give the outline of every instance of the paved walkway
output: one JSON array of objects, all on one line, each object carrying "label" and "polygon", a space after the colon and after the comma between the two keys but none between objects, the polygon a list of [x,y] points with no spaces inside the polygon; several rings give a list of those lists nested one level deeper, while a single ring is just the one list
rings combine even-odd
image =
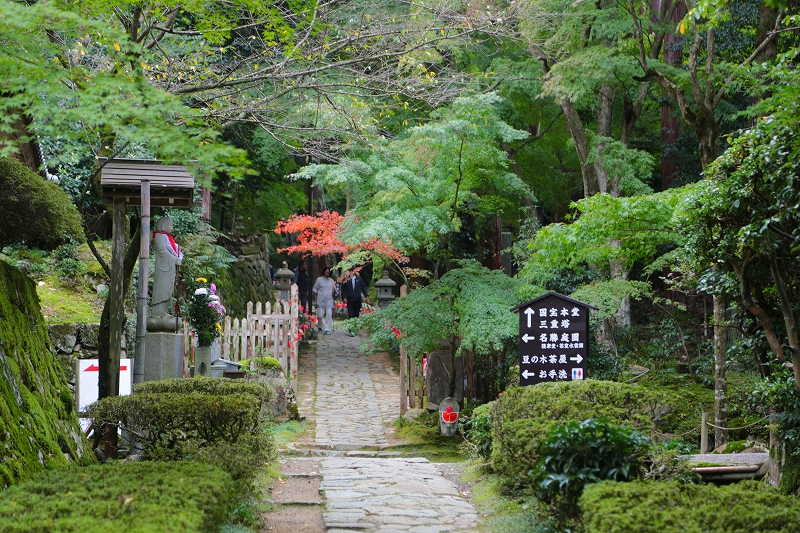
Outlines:
[{"label": "paved walkway", "polygon": [[[275,519],[265,531],[300,531],[326,533],[366,532],[389,533],[468,533],[476,531],[477,513],[470,503],[463,498],[454,484],[443,476],[438,465],[423,458],[399,457],[399,453],[382,450],[394,443],[393,424],[399,414],[399,376],[391,369],[387,355],[364,355],[359,353],[360,337],[350,338],[345,332],[337,330],[331,336],[321,336],[316,346],[316,355],[304,370],[302,360],[298,400],[300,413],[316,431],[305,436],[298,445],[309,451],[311,457],[289,458],[282,461],[287,478],[277,492],[279,497],[292,492],[292,486],[309,486],[309,477],[319,480],[323,526],[306,517],[292,525]],[[284,509],[285,518],[291,521],[292,509]],[[296,498],[295,503],[315,503],[303,500],[306,496]],[[298,516],[303,515],[301,507],[296,507]],[[288,504],[294,501],[277,499]]]}]

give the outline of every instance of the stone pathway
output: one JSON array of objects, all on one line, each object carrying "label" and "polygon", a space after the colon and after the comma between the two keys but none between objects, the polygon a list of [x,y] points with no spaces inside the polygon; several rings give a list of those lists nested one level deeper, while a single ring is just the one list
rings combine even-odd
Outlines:
[{"label": "stone pathway", "polygon": [[[302,356],[298,401],[301,416],[305,416],[312,430],[294,446],[294,451],[311,457],[287,457],[281,461],[286,478],[273,489],[273,500],[284,505],[296,504],[293,521],[293,508],[283,506],[276,512],[265,515],[264,533],[293,533],[297,532],[320,533],[374,532],[381,533],[467,533],[477,531],[477,513],[470,503],[463,498],[454,484],[443,476],[438,465],[423,458],[399,457],[400,453],[383,450],[395,443],[393,423],[399,415],[398,394],[399,376],[391,369],[387,355],[364,355],[359,353],[360,337],[350,338],[344,331],[335,330],[333,335],[321,336],[316,346],[316,357],[306,355],[305,365]],[[323,503],[315,506],[317,482]],[[314,487],[314,494],[309,494],[308,487]]]}]

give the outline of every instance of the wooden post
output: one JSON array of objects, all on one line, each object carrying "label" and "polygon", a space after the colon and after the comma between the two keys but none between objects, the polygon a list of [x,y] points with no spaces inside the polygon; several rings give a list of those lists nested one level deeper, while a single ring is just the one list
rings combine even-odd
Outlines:
[{"label": "wooden post", "polygon": [[146,325],[148,294],[149,260],[151,218],[150,213],[150,181],[145,179],[141,181],[140,247],[139,267],[137,292],[136,344],[133,365],[133,383],[142,383],[144,374],[146,337]]},{"label": "wooden post", "polygon": [[290,360],[290,371],[289,375],[294,393],[297,394],[297,380],[299,345],[299,341],[297,340],[299,327],[298,326],[298,318],[299,302],[297,285],[292,285],[290,294],[291,300],[291,307],[290,305],[291,316],[290,327],[288,332],[288,336],[291,341]]},{"label": "wooden post", "polygon": [[[109,296],[110,301],[109,354],[108,360],[100,359],[100,365],[107,364],[106,372],[101,372],[106,378],[105,388],[100,382],[101,397],[113,397],[119,395],[119,373],[123,327],[125,315],[124,304],[124,263],[126,224],[126,202],[124,198],[115,198],[113,205],[112,251],[110,291]],[[104,454],[106,458],[116,458],[118,436],[116,426],[112,425],[105,425],[105,439]]]},{"label": "wooden post", "polygon": [[704,454],[708,453],[708,413],[704,410],[701,415],[701,433],[700,454]]},{"label": "wooden post", "polygon": [[[399,349],[400,359],[400,413],[403,414],[407,412],[408,406],[408,357],[405,348],[401,345]],[[400,297],[406,296],[408,293],[408,288],[405,284],[400,287]]]}]

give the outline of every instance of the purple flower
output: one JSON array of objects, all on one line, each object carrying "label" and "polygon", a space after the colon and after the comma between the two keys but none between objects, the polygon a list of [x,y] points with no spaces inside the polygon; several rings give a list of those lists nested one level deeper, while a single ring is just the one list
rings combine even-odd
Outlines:
[{"label": "purple flower", "polygon": [[210,291],[210,294],[215,295],[217,290],[217,289],[216,285],[212,282],[209,287]]}]

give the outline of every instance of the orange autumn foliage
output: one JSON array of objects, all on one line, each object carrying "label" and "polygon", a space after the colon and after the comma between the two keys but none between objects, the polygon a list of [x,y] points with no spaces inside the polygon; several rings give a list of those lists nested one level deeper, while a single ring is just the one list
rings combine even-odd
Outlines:
[{"label": "orange autumn foliage", "polygon": [[277,250],[279,252],[298,253],[304,256],[312,255],[317,256],[323,256],[331,254],[340,254],[344,256],[357,251],[366,251],[374,253],[399,263],[406,263],[410,260],[393,246],[377,238],[373,238],[356,244],[349,244],[342,241],[338,236],[345,216],[333,211],[324,211],[314,215],[294,215],[288,219],[280,221],[274,231],[279,234],[297,234],[297,244]]}]

